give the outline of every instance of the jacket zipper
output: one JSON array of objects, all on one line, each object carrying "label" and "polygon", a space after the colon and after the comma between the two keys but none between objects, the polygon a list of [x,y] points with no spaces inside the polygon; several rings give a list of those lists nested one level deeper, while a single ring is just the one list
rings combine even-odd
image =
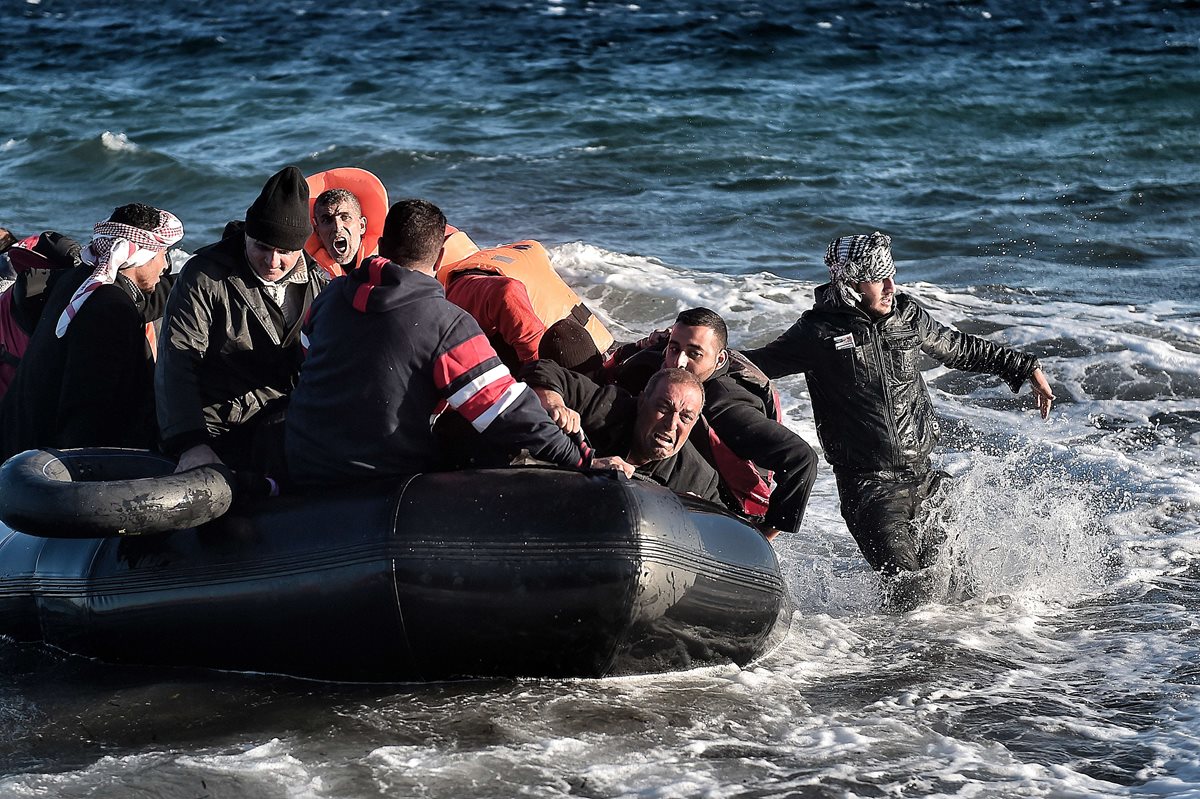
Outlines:
[{"label": "jacket zipper", "polygon": [[870,328],[873,339],[873,347],[877,360],[877,364],[879,371],[880,382],[885,402],[885,415],[889,436],[889,443],[892,448],[890,459],[891,466],[896,469],[898,460],[897,432],[896,431],[893,400],[886,373],[882,345],[883,336],[880,330],[876,325],[872,324]]}]

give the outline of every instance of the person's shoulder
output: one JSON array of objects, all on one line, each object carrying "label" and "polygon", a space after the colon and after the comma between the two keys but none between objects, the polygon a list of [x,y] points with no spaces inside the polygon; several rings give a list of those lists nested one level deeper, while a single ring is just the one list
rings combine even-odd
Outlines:
[{"label": "person's shoulder", "polygon": [[91,334],[99,333],[103,336],[103,331],[114,329],[119,326],[132,326],[140,329],[144,327],[142,315],[137,305],[126,289],[114,284],[106,284],[97,288],[81,307],[67,331],[74,329],[76,333],[86,330]]},{"label": "person's shoulder", "polygon": [[805,310],[787,332],[790,337],[817,337],[820,331],[829,327],[845,325],[848,315],[839,309],[826,305],[818,305]]},{"label": "person's shoulder", "polygon": [[894,296],[894,302],[895,308],[898,313],[912,313],[920,311],[927,312],[923,305],[914,297],[910,294],[906,292],[897,291]]},{"label": "person's shoulder", "polygon": [[894,311],[891,317],[906,324],[915,324],[922,319],[929,320],[934,318],[926,308],[914,297],[908,293],[896,292],[894,300]]},{"label": "person's shoulder", "polygon": [[448,298],[440,283],[434,278],[415,272],[409,285],[408,300],[404,307],[408,309],[405,313],[411,314],[416,318],[423,318],[436,324],[445,329],[460,328],[473,334],[483,335],[482,330],[473,316]]},{"label": "person's shoulder", "polygon": [[736,404],[743,404],[751,406],[757,410],[762,411],[764,407],[762,401],[749,387],[745,385],[731,372],[727,372],[721,376],[712,378],[704,383],[705,395],[705,411],[707,416]]},{"label": "person's shoulder", "polygon": [[204,282],[224,280],[232,274],[237,263],[236,258],[240,250],[236,237],[230,237],[198,249],[184,264],[179,271],[173,291],[180,290],[181,286],[187,288]]}]

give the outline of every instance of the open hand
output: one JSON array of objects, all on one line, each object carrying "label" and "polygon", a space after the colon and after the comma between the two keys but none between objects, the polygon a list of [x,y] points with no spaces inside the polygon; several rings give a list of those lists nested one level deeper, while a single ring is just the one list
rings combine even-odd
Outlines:
[{"label": "open hand", "polygon": [[1037,403],[1038,408],[1043,419],[1047,419],[1055,397],[1041,369],[1034,370],[1030,378],[1031,387]]}]

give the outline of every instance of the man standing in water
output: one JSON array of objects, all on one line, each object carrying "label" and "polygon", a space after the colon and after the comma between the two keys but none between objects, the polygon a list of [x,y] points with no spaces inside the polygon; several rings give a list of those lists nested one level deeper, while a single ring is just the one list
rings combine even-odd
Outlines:
[{"label": "man standing in water", "polygon": [[1015,393],[1028,379],[1043,418],[1048,416],[1054,397],[1036,357],[948,328],[936,321],[908,295],[895,292],[895,271],[888,235],[876,234],[847,236],[832,241],[824,258],[832,280],[816,289],[816,303],[792,327],[767,346],[743,353],[772,379],[803,372],[809,388],[818,435],[836,477],[843,518],[869,565],[890,577],[890,601],[897,607],[911,606],[921,599],[920,581],[911,574],[931,565],[936,555],[936,542],[922,541],[914,521],[923,503],[935,492],[944,473],[931,469],[929,456],[937,440],[938,427],[928,391],[916,363],[921,351],[950,368],[999,375]]}]

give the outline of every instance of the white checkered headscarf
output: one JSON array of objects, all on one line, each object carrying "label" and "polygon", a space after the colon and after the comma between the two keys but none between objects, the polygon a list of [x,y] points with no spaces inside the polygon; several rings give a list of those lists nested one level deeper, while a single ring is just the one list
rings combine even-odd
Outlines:
[{"label": "white checkered headscarf", "polygon": [[168,211],[159,210],[159,223],[153,230],[146,230],[125,224],[106,220],[96,224],[91,242],[81,255],[84,262],[93,267],[93,273],[79,287],[57,321],[56,336],[62,338],[71,322],[85,302],[98,287],[114,283],[119,270],[144,265],[182,239],[184,231],[181,221]]},{"label": "white checkered headscarf", "polygon": [[832,286],[843,305],[854,306],[862,300],[862,295],[853,288],[857,283],[880,281],[895,275],[896,271],[890,248],[890,237],[878,232],[867,235],[855,235],[839,237],[831,242],[827,250],[824,261],[830,270]]}]

